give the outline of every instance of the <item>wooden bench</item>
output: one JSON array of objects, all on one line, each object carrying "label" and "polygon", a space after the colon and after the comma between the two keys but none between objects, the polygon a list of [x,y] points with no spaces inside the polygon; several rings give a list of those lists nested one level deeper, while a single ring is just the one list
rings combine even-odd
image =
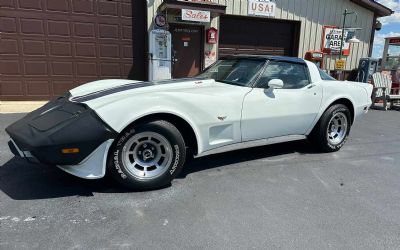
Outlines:
[{"label": "wooden bench", "polygon": [[400,89],[396,88],[392,88],[392,80],[390,75],[388,75],[380,73],[377,73],[373,74],[373,79],[374,87],[372,97],[372,106],[370,107],[374,107],[376,101],[383,100],[384,105],[384,109],[387,110],[387,103],[390,102],[390,109],[392,109],[395,101],[400,101],[400,95],[399,91]]}]

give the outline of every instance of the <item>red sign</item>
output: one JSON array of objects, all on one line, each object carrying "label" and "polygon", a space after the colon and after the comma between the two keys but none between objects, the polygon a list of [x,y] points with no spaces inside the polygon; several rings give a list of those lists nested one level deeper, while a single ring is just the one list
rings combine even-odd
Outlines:
[{"label": "red sign", "polygon": [[389,40],[389,44],[394,45],[400,45],[400,38],[390,38]]},{"label": "red sign", "polygon": [[206,33],[207,33],[207,43],[210,44],[216,44],[218,40],[218,30],[212,27],[208,29]]}]

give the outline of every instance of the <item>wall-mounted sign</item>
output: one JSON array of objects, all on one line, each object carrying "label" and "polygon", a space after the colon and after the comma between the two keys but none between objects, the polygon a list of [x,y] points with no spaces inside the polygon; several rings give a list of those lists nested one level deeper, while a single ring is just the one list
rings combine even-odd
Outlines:
[{"label": "wall-mounted sign", "polygon": [[344,70],[346,65],[346,61],[342,59],[338,60],[337,60],[335,64],[335,69],[338,70]]},{"label": "wall-mounted sign", "polygon": [[189,9],[182,9],[182,20],[187,21],[200,22],[209,23],[210,21],[210,11],[191,10]]},{"label": "wall-mounted sign", "polygon": [[205,68],[207,68],[216,62],[217,58],[216,60],[216,52],[214,51],[205,51],[205,58],[204,56],[205,60]]},{"label": "wall-mounted sign", "polygon": [[340,48],[342,45],[342,54],[346,56],[350,55],[350,43],[348,43],[348,40],[353,36],[354,32],[351,32],[347,30],[346,29],[344,33],[343,46],[342,43],[342,29],[339,29],[335,27],[329,26],[324,26],[323,29],[324,29],[323,36],[322,49],[324,53],[331,54],[339,54],[340,52]]},{"label": "wall-mounted sign", "polygon": [[210,44],[216,44],[218,41],[218,30],[216,28],[210,27],[212,28],[207,29],[206,33],[207,35],[207,43]]},{"label": "wall-mounted sign", "polygon": [[248,15],[274,17],[275,15],[276,3],[268,0],[248,0]]},{"label": "wall-mounted sign", "polygon": [[166,16],[162,14],[157,14],[155,18],[155,25],[160,28],[162,28],[166,26],[167,22]]}]

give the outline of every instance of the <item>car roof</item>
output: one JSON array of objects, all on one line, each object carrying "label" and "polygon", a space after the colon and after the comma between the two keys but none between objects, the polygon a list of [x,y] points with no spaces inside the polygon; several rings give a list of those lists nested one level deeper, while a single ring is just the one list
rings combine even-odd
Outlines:
[{"label": "car roof", "polygon": [[288,62],[295,63],[306,64],[305,60],[295,57],[281,56],[263,55],[248,55],[242,54],[244,55],[240,55],[224,56],[220,58],[223,59],[230,59],[234,58],[247,59],[257,59],[270,60]]}]

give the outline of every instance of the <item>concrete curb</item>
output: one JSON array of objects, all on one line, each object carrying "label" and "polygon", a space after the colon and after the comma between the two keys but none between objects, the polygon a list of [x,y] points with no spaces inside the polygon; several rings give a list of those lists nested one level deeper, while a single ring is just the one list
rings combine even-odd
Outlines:
[{"label": "concrete curb", "polygon": [[47,103],[47,101],[0,101],[0,114],[15,113],[27,113],[37,109]]}]

